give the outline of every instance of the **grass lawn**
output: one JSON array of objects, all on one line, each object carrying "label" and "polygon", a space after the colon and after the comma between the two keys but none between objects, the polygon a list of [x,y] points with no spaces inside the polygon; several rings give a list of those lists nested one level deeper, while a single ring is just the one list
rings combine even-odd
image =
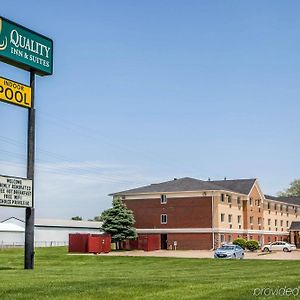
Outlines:
[{"label": "grass lawn", "polygon": [[0,250],[0,299],[152,299],[258,299],[300,299],[300,292],[298,297],[291,296],[287,297],[278,296],[258,297],[253,296],[253,288],[280,288],[289,287],[294,288],[300,286],[300,261],[245,260],[239,261],[204,259],[133,257],[83,256],[69,256],[65,247],[57,248],[41,248],[36,250],[35,270],[23,270],[23,249]]}]

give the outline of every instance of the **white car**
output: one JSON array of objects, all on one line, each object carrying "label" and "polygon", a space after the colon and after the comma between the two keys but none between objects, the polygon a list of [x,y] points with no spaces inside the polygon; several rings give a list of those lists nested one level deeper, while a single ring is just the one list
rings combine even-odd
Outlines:
[{"label": "white car", "polygon": [[290,244],[286,242],[281,241],[277,241],[263,246],[262,248],[263,252],[278,251],[291,252],[292,250],[296,250],[296,246],[294,244]]}]

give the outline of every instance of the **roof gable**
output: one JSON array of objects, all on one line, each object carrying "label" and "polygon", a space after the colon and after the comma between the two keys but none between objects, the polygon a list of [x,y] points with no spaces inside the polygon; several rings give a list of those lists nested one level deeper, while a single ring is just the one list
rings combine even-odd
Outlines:
[{"label": "roof gable", "polygon": [[226,180],[210,181],[210,182],[219,186],[223,187],[224,190],[228,190],[233,191],[239,193],[248,195],[256,181],[256,179],[236,179],[234,180]]}]

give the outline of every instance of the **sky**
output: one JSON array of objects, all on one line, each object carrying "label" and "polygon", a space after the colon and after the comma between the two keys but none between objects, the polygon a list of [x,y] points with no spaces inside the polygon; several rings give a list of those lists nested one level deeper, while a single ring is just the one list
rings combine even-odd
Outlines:
[{"label": "sky", "polygon": [[[36,217],[67,219],[77,215],[87,219],[92,218],[112,205],[108,193],[182,177],[193,177],[206,180],[213,179],[257,178],[264,193],[273,195],[286,188],[293,179],[299,178],[300,78],[300,25],[298,1],[182,1],[175,0],[157,1],[92,1],[57,1],[10,0],[1,11],[2,16],[49,37],[54,40],[54,74],[36,78],[36,156],[35,195]],[[27,109],[0,102],[0,174],[26,177],[26,153]],[[29,85],[29,73],[0,62],[0,75]],[[12,216],[24,218],[25,209],[0,207],[0,219]]]}]

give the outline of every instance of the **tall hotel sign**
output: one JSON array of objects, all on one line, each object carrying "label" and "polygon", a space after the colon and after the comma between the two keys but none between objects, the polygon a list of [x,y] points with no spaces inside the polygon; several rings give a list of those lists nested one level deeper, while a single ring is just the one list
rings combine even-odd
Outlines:
[{"label": "tall hotel sign", "polygon": [[51,75],[53,72],[53,41],[50,39],[44,36],[34,32],[22,26],[1,17],[0,18],[0,60],[15,66],[29,71],[33,69],[35,73],[42,76],[47,75]]},{"label": "tall hotel sign", "polygon": [[35,94],[35,75],[45,76],[53,74],[53,40],[11,21],[0,16],[0,61],[7,63],[16,67],[30,72],[30,85],[26,85],[0,76],[0,101],[19,106],[28,110],[27,154],[27,177],[23,178],[7,176],[0,176],[0,206],[18,207],[22,207],[26,208],[25,217],[25,250],[24,269],[33,269],[34,265],[34,173],[35,151],[35,110],[34,106]]}]

